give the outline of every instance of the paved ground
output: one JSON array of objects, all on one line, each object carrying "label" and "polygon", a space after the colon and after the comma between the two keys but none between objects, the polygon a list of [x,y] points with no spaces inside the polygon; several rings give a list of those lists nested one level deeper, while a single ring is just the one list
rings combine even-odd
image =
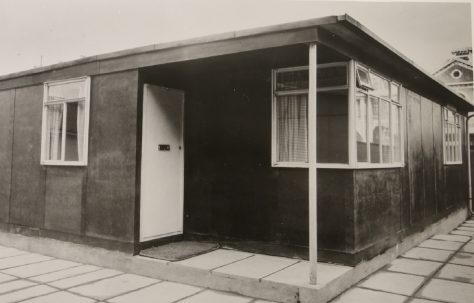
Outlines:
[{"label": "paved ground", "polygon": [[203,302],[244,303],[248,302],[257,303],[267,302],[223,292],[219,292],[187,285],[154,279],[90,265],[86,265],[19,250],[12,248],[0,246],[0,303],[15,302],[42,303],[80,303],[99,302],[122,303],[169,303],[173,302],[194,303]]},{"label": "paved ground", "polygon": [[441,302],[474,303],[474,220],[469,220],[447,235],[438,235],[422,243],[381,270],[370,276],[334,300],[333,303],[431,303]]},{"label": "paved ground", "polygon": [[[269,302],[227,293],[125,273],[119,271],[63,260],[6,247],[0,245],[0,303],[13,302],[46,303],[79,303],[98,302],[121,303],[169,303],[173,302],[194,303],[200,302],[239,303],[258,303]],[[334,300],[333,303],[430,303],[441,302],[474,303],[474,220],[469,220],[448,235],[438,235],[424,242],[387,266],[364,280]]]}]

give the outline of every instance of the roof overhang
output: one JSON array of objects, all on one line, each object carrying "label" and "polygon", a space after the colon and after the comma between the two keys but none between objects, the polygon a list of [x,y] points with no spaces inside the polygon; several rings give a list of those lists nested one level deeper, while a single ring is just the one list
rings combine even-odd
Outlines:
[{"label": "roof overhang", "polygon": [[461,110],[474,111],[474,106],[455,92],[437,80],[412,61],[399,52],[347,14],[307,20],[215,35],[169,43],[157,44],[89,57],[67,62],[6,75],[0,77],[0,89],[10,88],[32,82],[39,83],[69,74],[66,70],[72,71],[79,66],[83,67],[81,71],[88,70],[87,75],[95,75],[159,65],[168,63],[188,61],[261,49],[316,42],[332,48],[345,55],[373,67],[382,73],[390,74],[392,78],[402,83],[408,88],[421,93],[428,98],[432,98],[441,103],[451,103]]}]

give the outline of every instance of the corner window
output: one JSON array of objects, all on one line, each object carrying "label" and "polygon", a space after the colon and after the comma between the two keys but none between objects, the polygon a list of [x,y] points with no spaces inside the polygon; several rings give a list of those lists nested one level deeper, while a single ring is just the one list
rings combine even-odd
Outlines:
[{"label": "corner window", "polygon": [[367,72],[371,80],[372,87],[370,89],[359,81],[357,83],[355,102],[356,148],[356,155],[358,167],[382,165],[385,166],[399,166],[403,165],[402,140],[402,108],[399,101],[399,85],[366,69],[361,69]]},{"label": "corner window", "polygon": [[453,111],[447,108],[443,108],[443,133],[444,155],[444,164],[462,164],[462,152],[461,145],[462,147],[461,132],[461,116]]},{"label": "corner window", "polygon": [[48,82],[44,84],[42,127],[41,164],[46,165],[87,165],[87,154],[90,90],[90,77],[79,78],[61,81]]},{"label": "corner window", "polygon": [[[283,167],[308,167],[308,79],[309,75],[308,66],[277,69],[273,71],[272,152],[272,166]],[[346,62],[339,62],[335,63],[321,64],[317,66],[317,149],[317,163],[329,163],[348,164],[348,66]]]}]

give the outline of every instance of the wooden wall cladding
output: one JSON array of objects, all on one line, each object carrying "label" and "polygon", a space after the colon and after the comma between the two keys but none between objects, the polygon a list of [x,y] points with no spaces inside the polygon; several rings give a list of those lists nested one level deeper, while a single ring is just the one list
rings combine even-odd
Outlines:
[{"label": "wooden wall cladding", "polygon": [[12,164],[13,125],[14,117],[14,104],[15,90],[8,90],[4,91],[0,91],[0,170],[0,222],[9,222],[10,200],[11,182]]},{"label": "wooden wall cladding", "polygon": [[11,223],[31,227],[43,227],[44,219],[45,177],[46,168],[40,165],[41,133],[43,89],[43,85],[39,85],[16,89],[15,97],[15,107],[13,149],[12,179],[11,200]]}]

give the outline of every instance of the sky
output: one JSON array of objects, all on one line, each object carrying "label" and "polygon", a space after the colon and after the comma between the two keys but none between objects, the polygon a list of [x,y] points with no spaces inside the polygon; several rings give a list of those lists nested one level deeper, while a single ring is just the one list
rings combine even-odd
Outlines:
[{"label": "sky", "polygon": [[0,0],[0,75],[104,53],[146,45],[274,24],[347,13],[427,71],[432,73],[449,58],[451,50],[468,46],[472,44],[471,2],[381,2],[294,0],[252,0],[75,0]]}]

